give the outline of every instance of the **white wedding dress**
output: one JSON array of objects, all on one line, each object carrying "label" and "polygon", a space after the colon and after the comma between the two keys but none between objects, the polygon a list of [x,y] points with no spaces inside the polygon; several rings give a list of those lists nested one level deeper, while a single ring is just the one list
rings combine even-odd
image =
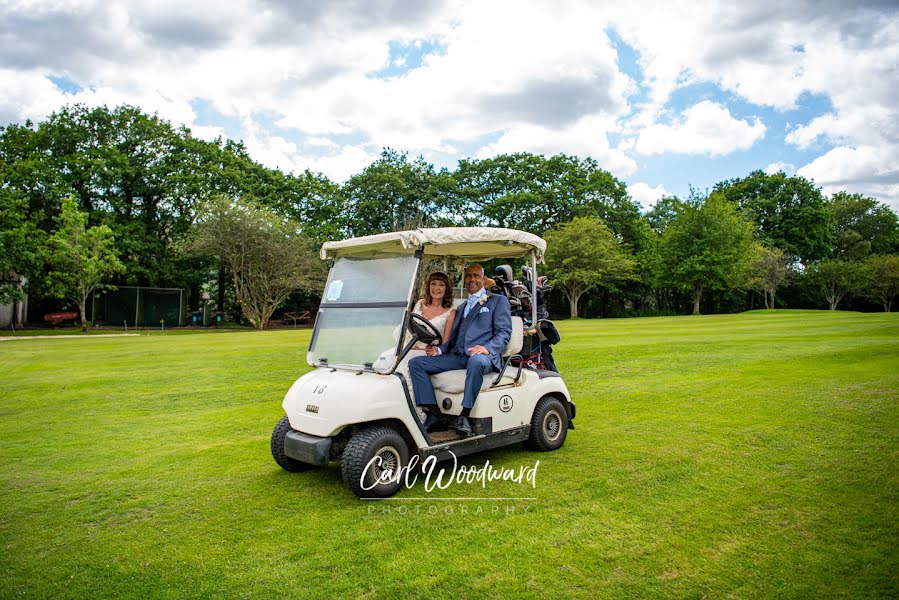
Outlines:
[{"label": "white wedding dress", "polygon": [[[453,309],[451,308],[443,313],[433,318],[428,320],[442,336],[444,332],[446,324]],[[420,298],[413,308],[413,313],[423,316],[422,307],[423,302]],[[427,347],[419,342],[413,348],[417,350],[423,350]],[[447,340],[443,340],[445,344]]]},{"label": "white wedding dress", "polygon": [[[414,403],[414,391],[411,385],[411,380],[408,369],[408,361],[417,356],[424,356],[426,346],[421,343],[417,343],[398,366],[397,371],[404,376],[409,387],[409,392],[412,397]],[[454,308],[451,308],[442,314],[428,320],[437,330],[442,336],[448,319]],[[422,310],[422,300],[419,300],[414,306],[412,312],[419,315],[424,316]],[[416,405],[416,411],[422,424],[426,418],[426,414],[421,407]]]}]

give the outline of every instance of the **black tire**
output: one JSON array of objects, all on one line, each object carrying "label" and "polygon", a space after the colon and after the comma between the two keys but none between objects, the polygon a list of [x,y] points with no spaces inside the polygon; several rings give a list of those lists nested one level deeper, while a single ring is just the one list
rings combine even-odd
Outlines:
[{"label": "black tire", "polygon": [[[396,430],[383,426],[373,426],[359,431],[352,436],[344,449],[341,466],[342,477],[348,488],[360,498],[386,498],[396,493],[405,479],[399,475],[404,473],[403,468],[409,464],[409,452],[406,442]],[[378,476],[390,474],[394,474],[390,481],[378,483]],[[374,460],[376,456],[381,456],[381,461]]]},{"label": "black tire", "polygon": [[300,472],[309,470],[315,468],[315,465],[302,462],[289,457],[284,454],[284,445],[286,434],[292,430],[287,416],[283,416],[273,430],[271,438],[271,449],[272,455],[276,463],[283,469],[289,472]]},{"label": "black tire", "polygon": [[536,405],[532,418],[529,437],[525,443],[528,448],[539,451],[548,451],[555,450],[563,445],[567,435],[569,419],[566,408],[562,401],[553,396],[544,396]]}]

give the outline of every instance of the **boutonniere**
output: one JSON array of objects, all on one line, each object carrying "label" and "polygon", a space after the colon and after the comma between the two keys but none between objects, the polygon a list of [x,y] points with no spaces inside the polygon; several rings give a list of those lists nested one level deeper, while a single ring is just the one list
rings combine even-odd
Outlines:
[{"label": "boutonniere", "polygon": [[479,305],[483,305],[489,298],[490,296],[489,294],[485,294],[479,298],[478,303]]}]

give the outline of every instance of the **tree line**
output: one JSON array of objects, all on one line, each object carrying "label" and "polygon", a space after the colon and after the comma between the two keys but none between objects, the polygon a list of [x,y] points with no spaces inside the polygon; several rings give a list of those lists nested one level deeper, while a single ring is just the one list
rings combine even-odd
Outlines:
[{"label": "tree line", "polygon": [[35,312],[54,308],[62,297],[77,305],[85,289],[70,273],[93,263],[90,279],[98,290],[105,284],[188,288],[194,309],[203,291],[211,292],[219,309],[262,328],[280,306],[315,305],[325,276],[315,249],[322,241],[425,226],[499,226],[526,230],[548,238],[547,266],[557,289],[549,298],[552,313],[591,316],[728,312],[760,307],[890,309],[898,281],[899,227],[896,214],[875,199],[843,192],[825,198],[818,187],[802,177],[756,171],[683,198],[665,197],[645,214],[628,193],[626,185],[592,159],[561,155],[547,157],[525,153],[461,160],[452,172],[391,149],[341,185],[309,170],[293,175],[254,162],[241,142],[229,140],[200,141],[187,130],[131,106],[89,108],[77,105],[62,108],[40,123],[11,124],[0,130],[0,302],[15,298],[23,275]]}]

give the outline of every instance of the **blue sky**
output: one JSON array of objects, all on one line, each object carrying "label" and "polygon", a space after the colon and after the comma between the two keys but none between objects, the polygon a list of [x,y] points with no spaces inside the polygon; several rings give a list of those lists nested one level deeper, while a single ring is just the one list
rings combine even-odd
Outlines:
[{"label": "blue sky", "polygon": [[385,146],[422,156],[439,167],[454,168],[459,160],[520,151],[588,156],[628,184],[632,196],[648,208],[663,194],[686,195],[690,186],[700,190],[759,169],[799,174],[814,180],[827,194],[840,190],[863,193],[899,208],[899,13],[892,2],[799,1],[789,4],[763,0],[751,4],[699,1],[686,4],[655,2],[453,2],[434,0],[337,1],[330,3],[289,3],[273,0],[224,5],[205,0],[112,2],[90,4],[29,3],[9,5],[0,16],[5,45],[0,52],[0,123],[40,120],[67,103],[139,105],[208,140],[220,136],[243,140],[256,161],[288,171],[318,170],[339,182],[369,165]]}]

